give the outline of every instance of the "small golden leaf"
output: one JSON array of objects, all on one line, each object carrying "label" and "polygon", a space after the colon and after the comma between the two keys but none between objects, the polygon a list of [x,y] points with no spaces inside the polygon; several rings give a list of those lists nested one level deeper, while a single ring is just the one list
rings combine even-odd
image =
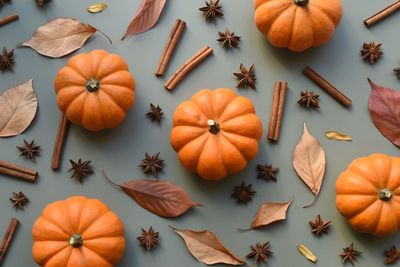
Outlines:
[{"label": "small golden leaf", "polygon": [[317,261],[317,257],[312,253],[310,249],[308,249],[305,245],[301,244],[297,246],[298,249],[303,256],[309,260],[315,263]]},{"label": "small golden leaf", "polygon": [[98,3],[96,4],[91,5],[86,9],[91,13],[97,13],[101,12],[109,6],[105,3]]},{"label": "small golden leaf", "polygon": [[328,139],[336,140],[341,141],[352,141],[352,137],[346,134],[336,131],[327,131],[325,134]]}]

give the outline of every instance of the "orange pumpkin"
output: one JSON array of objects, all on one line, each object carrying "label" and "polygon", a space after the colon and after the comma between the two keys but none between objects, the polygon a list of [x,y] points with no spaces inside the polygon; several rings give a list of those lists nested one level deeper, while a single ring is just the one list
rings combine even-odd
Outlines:
[{"label": "orange pumpkin", "polygon": [[354,229],[362,232],[369,233],[375,236],[386,236],[392,234],[400,229],[400,158],[391,157],[383,154],[374,154],[367,157],[359,158],[353,161],[343,173],[338,178],[336,182],[336,204],[339,211],[348,221]]},{"label": "orange pumpkin", "polygon": [[55,79],[55,90],[57,94],[57,103],[61,111],[66,114],[67,118],[72,122],[92,131],[99,131],[105,128],[113,128],[120,124],[124,119],[126,114],[133,104],[135,97],[134,93],[135,83],[133,76],[129,72],[128,65],[121,57],[115,54],[111,54],[103,50],[95,50],[85,54],[79,54],[73,57],[68,61],[67,65],[58,72]]},{"label": "orange pumpkin", "polygon": [[81,196],[75,196],[62,201],[57,201],[48,205],[34,224],[32,229],[33,243],[32,251],[34,259],[39,266],[52,267],[58,267],[62,266],[69,267],[112,267],[119,261],[123,254],[125,248],[124,227],[121,221],[115,213],[109,210],[107,206],[97,199],[91,199]]},{"label": "orange pumpkin", "polygon": [[248,161],[255,157],[258,151],[258,143],[262,135],[262,125],[259,118],[255,115],[255,109],[252,103],[248,98],[241,96],[237,96],[235,92],[229,89],[222,88],[214,90],[204,89],[192,96],[191,100],[183,102],[177,107],[173,117],[173,127],[170,138],[171,146],[178,152],[179,158],[182,164],[191,171],[196,172],[202,177],[207,180],[219,180],[230,174],[236,173],[244,169]]},{"label": "orange pumpkin", "polygon": [[272,45],[282,48],[288,48],[293,51],[300,52],[312,47],[321,45],[330,40],[336,27],[340,22],[342,15],[342,8],[340,0],[254,0],[255,6],[255,23],[260,32],[266,36]]}]

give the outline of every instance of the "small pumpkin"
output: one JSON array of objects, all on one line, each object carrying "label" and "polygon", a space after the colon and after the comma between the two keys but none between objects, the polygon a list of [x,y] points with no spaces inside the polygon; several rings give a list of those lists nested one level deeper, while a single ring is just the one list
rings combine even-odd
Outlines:
[{"label": "small pumpkin", "polygon": [[171,132],[170,139],[171,145],[178,154],[182,164],[192,172],[196,172],[202,177],[207,180],[219,180],[225,177],[229,174],[234,174],[244,169],[249,161],[257,155],[258,149],[258,143],[262,136],[262,125],[259,119],[255,113],[255,109],[252,103],[248,98],[241,96],[237,96],[235,92],[229,89],[221,88],[214,90],[204,89],[193,95],[191,99],[182,103],[177,107],[173,116],[173,128]]},{"label": "small pumpkin", "polygon": [[32,251],[34,259],[38,265],[48,267],[57,267],[61,266],[70,267],[112,267],[119,261],[123,254],[125,247],[124,228],[123,224],[116,214],[110,210],[105,204],[96,199],[91,199],[81,196],[74,196],[65,200],[53,202],[46,207],[34,224],[32,229],[33,245]]},{"label": "small pumpkin", "polygon": [[67,118],[72,122],[92,131],[99,131],[106,128],[113,128],[120,124],[133,104],[135,99],[135,80],[129,71],[127,63],[119,56],[115,54],[111,54],[103,50],[95,50],[88,53],[82,53],[72,57],[62,69],[57,74],[55,80],[55,89],[57,96],[57,103],[61,111],[66,114]]},{"label": "small pumpkin", "polygon": [[336,27],[340,22],[342,15],[342,6],[340,0],[254,0],[255,8],[255,13],[254,17],[255,23],[260,32],[266,36],[272,45],[281,48],[287,48],[293,51],[299,52],[315,46],[319,46],[330,40]]},{"label": "small pumpkin", "polygon": [[371,234],[380,237],[392,234],[400,229],[400,158],[390,156],[382,154],[373,154],[369,156],[355,159],[348,167],[338,178],[336,182],[336,205],[338,210],[348,221],[353,228],[358,231]]}]

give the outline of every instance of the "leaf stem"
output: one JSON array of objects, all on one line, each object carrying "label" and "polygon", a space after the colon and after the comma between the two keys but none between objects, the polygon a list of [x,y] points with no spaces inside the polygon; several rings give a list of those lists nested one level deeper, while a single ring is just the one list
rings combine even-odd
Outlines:
[{"label": "leaf stem", "polygon": [[116,187],[120,188],[120,185],[117,184],[110,179],[106,174],[104,170],[102,170],[102,173],[105,179],[111,184]]},{"label": "leaf stem", "polygon": [[110,44],[112,44],[112,42],[111,38],[102,31],[100,29],[96,28],[96,30],[109,40]]}]

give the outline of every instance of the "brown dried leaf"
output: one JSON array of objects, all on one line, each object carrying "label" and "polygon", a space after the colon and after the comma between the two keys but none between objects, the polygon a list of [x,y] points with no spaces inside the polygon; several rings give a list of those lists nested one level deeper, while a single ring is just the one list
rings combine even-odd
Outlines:
[{"label": "brown dried leaf", "polygon": [[109,6],[105,3],[98,3],[96,4],[95,4],[88,6],[87,10],[91,13],[97,13],[101,12]]},{"label": "brown dried leaf", "polygon": [[312,262],[317,262],[317,258],[310,249],[305,246],[306,245],[301,244],[297,246],[297,247],[300,252],[304,257]]},{"label": "brown dried leaf", "polygon": [[207,230],[199,231],[189,230],[191,229],[182,230],[172,227],[171,227],[176,233],[182,237],[185,242],[187,247],[190,252],[197,260],[209,265],[220,264],[218,263],[233,265],[241,265],[245,264],[245,261],[223,245],[220,241],[215,234]]},{"label": "brown dried leaf", "polygon": [[266,203],[262,204],[252,222],[251,227],[252,229],[263,227],[278,221],[281,221],[286,219],[286,214],[289,207],[293,201],[293,199],[290,199],[289,201],[281,203]]},{"label": "brown dried leaf", "polygon": [[0,95],[0,137],[5,137],[14,136],[22,133],[30,125],[36,114],[37,108],[38,103],[36,95],[33,88],[33,81],[32,79],[21,84],[9,89]]},{"label": "brown dried leaf", "polygon": [[[310,134],[305,123],[304,124],[304,129],[303,134],[298,144],[296,145],[293,156],[293,164],[294,168],[299,176],[303,181],[310,189],[315,196],[315,200],[319,194],[323,179],[325,170],[326,163],[325,154],[318,140]],[[314,203],[312,203],[303,207],[309,207]]]},{"label": "brown dried leaf", "polygon": [[73,18],[56,18],[49,21],[45,24],[39,27],[33,34],[30,40],[17,45],[17,47],[30,47],[40,54],[48,57],[57,58],[67,55],[82,47],[91,36],[98,31],[104,35],[111,42],[111,40],[99,30],[88,24],[84,24]]},{"label": "brown dried leaf", "polygon": [[330,139],[340,141],[352,141],[352,137],[346,134],[336,131],[327,131],[325,134],[328,139]]},{"label": "brown dried leaf", "polygon": [[134,35],[142,33],[147,31],[151,29],[155,25],[159,18],[166,2],[166,0],[143,0],[139,9],[131,22],[128,27],[126,32],[121,40],[124,39],[130,35]]}]

